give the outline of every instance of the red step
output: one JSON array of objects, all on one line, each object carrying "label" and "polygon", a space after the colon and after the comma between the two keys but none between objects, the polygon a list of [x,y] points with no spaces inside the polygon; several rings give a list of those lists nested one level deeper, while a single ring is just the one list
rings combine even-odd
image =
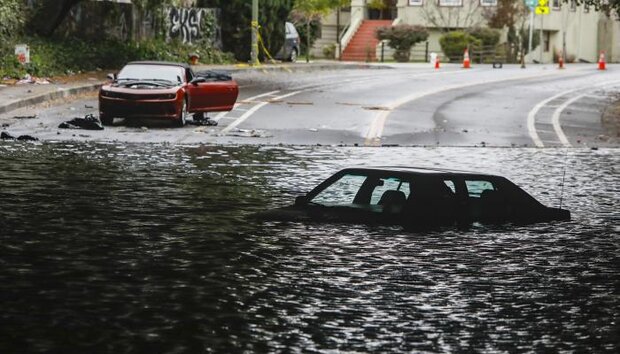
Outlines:
[{"label": "red step", "polygon": [[391,26],[392,20],[364,20],[363,22],[343,52],[342,56],[342,60],[349,61],[377,61],[375,49],[379,41],[375,36],[377,28],[382,27]]}]

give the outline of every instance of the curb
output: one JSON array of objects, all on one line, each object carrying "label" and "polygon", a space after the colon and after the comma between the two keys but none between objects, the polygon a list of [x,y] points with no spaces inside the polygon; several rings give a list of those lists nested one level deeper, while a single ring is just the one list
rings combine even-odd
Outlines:
[{"label": "curb", "polygon": [[193,66],[194,70],[209,70],[224,71],[230,73],[244,73],[248,72],[253,73],[284,72],[309,72],[323,70],[355,69],[392,69],[388,66],[382,65],[372,65],[365,63],[344,63],[342,64],[303,64],[281,65],[277,65],[273,66],[269,65],[263,65],[256,67],[248,66],[222,67],[215,67],[206,65],[202,66],[199,65]]},{"label": "curb", "polygon": [[67,88],[59,88],[55,91],[44,93],[27,98],[14,100],[0,106],[0,114],[6,113],[14,110],[28,106],[39,104],[43,102],[90,92],[97,91],[102,84],[100,83],[95,83],[91,84],[87,84],[79,86]]},{"label": "curb", "polygon": [[[210,68],[213,70],[220,70],[232,73],[240,73],[253,72],[257,73],[280,72],[308,72],[322,70],[355,69],[389,69],[389,66],[371,65],[364,63],[357,64],[353,63],[333,64],[329,63],[327,64],[301,64],[269,66],[269,65],[254,67],[246,66],[248,67],[219,68],[207,65],[203,66],[194,66],[195,70],[200,70]],[[0,105],[0,115],[17,109],[42,103],[46,101],[97,91],[102,85],[102,83],[93,83],[67,88],[57,88],[57,90],[40,94],[26,98],[13,100],[5,104]]]}]

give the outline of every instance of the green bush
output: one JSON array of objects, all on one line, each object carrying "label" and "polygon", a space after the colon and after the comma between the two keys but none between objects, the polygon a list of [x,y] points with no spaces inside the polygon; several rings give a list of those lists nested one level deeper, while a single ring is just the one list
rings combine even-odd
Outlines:
[{"label": "green bush", "polygon": [[467,32],[474,37],[480,40],[483,46],[495,46],[499,43],[501,34],[499,30],[490,28],[483,28],[480,27],[472,29]]},{"label": "green bush", "polygon": [[328,59],[335,59],[336,50],[337,46],[336,43],[332,43],[323,47],[322,51],[325,58]]},{"label": "green bush", "polygon": [[26,43],[30,46],[31,58],[31,63],[25,66],[20,65],[15,59],[12,45],[0,55],[0,76],[18,78],[27,73],[36,76],[53,76],[100,69],[118,69],[128,62],[136,60],[158,60],[180,62],[187,62],[189,53],[197,53],[200,57],[200,62],[206,64],[217,64],[232,63],[234,59],[231,54],[223,53],[215,49],[183,44],[179,42],[166,42],[162,40],[151,40],[140,42],[122,42],[118,40],[103,40],[96,42],[88,42],[74,38],[62,39],[44,39],[35,37],[17,39],[14,43]]},{"label": "green bush", "polygon": [[408,25],[396,25],[398,26],[386,27],[377,28],[376,37],[380,40],[388,40],[390,47],[395,48],[394,58],[396,61],[403,62],[409,62],[411,48],[417,43],[424,41],[428,38],[428,32],[425,27],[414,25],[416,26]]},{"label": "green bush", "polygon": [[443,52],[451,61],[455,60],[457,61],[461,59],[466,48],[471,45],[480,46],[482,43],[482,41],[469,34],[465,32],[459,31],[452,31],[454,32],[449,32],[440,37],[439,41]]}]

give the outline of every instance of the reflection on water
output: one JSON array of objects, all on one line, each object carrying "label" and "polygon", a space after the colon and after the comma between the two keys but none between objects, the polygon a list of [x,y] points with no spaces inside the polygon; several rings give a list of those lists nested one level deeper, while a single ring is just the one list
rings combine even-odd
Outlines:
[{"label": "reflection on water", "polygon": [[[411,352],[572,350],[594,352],[618,351],[620,270],[618,151],[443,148],[393,148],[179,147],[163,145],[41,144],[0,143],[0,352],[77,351],[137,352],[268,351],[326,350]],[[564,166],[566,170],[563,205],[574,213],[572,222],[524,227],[477,227],[465,232],[450,230],[409,234],[398,228],[341,225],[262,223],[245,218],[249,213],[285,204],[338,169],[360,164],[437,166],[499,173],[507,176],[547,205],[558,205]]]}]

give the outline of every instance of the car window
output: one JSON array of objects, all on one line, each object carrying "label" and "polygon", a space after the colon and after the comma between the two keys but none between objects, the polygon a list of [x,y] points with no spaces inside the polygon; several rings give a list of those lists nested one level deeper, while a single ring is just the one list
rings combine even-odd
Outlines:
[{"label": "car window", "polygon": [[465,181],[468,192],[469,197],[474,198],[480,198],[481,194],[486,190],[494,190],[496,189],[493,184],[489,181],[483,180],[467,180]]},{"label": "car window", "polygon": [[368,177],[364,175],[345,174],[339,179],[330,185],[311,200],[314,203],[325,205],[329,205],[352,204],[357,193],[364,182]]},{"label": "car window", "polygon": [[386,178],[381,178],[378,186],[376,186],[372,193],[371,198],[370,204],[379,204],[382,197],[386,191],[400,191],[404,193],[406,198],[408,198],[410,194],[410,185],[408,181],[404,181],[398,178],[394,177],[390,177]]},{"label": "car window", "polygon": [[127,65],[118,73],[118,80],[129,79],[146,80],[153,79],[166,80],[178,83],[180,78],[182,81],[185,76],[184,70],[182,67],[169,65]]},{"label": "car window", "polygon": [[456,188],[455,183],[451,180],[444,180],[444,184],[448,187],[449,187],[452,192],[455,193],[456,193]]},{"label": "car window", "polygon": [[291,23],[286,23],[287,34],[292,34],[290,35],[298,36],[297,30],[296,30],[295,26]]}]

